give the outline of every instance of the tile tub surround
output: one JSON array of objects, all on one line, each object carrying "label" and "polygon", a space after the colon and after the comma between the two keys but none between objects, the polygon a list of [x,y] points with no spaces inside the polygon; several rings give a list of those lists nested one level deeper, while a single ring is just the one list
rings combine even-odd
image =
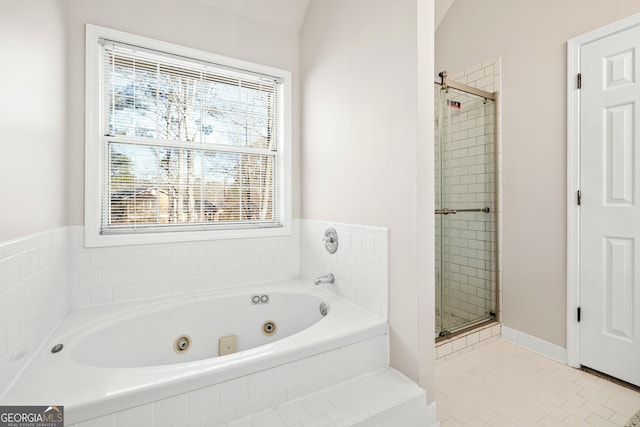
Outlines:
[{"label": "tile tub surround", "polygon": [[[427,407],[425,392],[401,374],[390,368],[383,368],[290,400],[274,403],[261,411],[259,402],[244,407],[240,412],[248,414],[226,422],[227,417],[216,414],[205,414],[221,402],[221,390],[203,389],[183,399],[178,395],[173,401],[157,402],[156,406],[140,406],[133,409],[78,423],[68,427],[142,427],[154,425],[168,425],[200,427],[209,426],[229,427],[300,426],[321,426],[332,427],[352,425],[357,426],[377,426],[394,427],[398,426],[417,427],[436,425],[435,403]],[[175,414],[169,418],[168,413]],[[225,411],[229,414],[234,411]]]},{"label": "tile tub surround", "polygon": [[[305,394],[367,372],[388,366],[388,329],[385,321],[329,292],[297,280],[248,286],[240,290],[229,288],[196,295],[171,296],[151,301],[130,302],[89,307],[72,311],[61,324],[6,396],[0,397],[0,405],[22,404],[31,400],[41,401],[60,400],[65,407],[66,420],[70,424],[172,399],[178,395],[187,395],[202,388],[220,386],[220,410],[227,414],[231,409],[234,418],[241,415],[233,408],[237,405],[254,405],[250,401],[275,388],[264,385],[259,379],[267,375],[275,385],[280,380],[289,400],[298,393]],[[304,330],[225,357],[209,357],[209,353],[197,353],[197,340],[208,335],[194,323],[192,331],[189,323],[205,319],[197,312],[240,295],[246,296],[246,305],[237,297],[235,301],[248,310],[244,327],[228,325],[209,338],[216,343],[219,335],[239,333],[239,340],[249,344],[252,338],[241,331],[245,328],[259,327],[265,315],[278,322],[286,334],[287,324],[297,319],[288,316],[285,303],[280,313],[250,304],[250,296],[263,290],[289,305],[302,298],[323,300],[331,308],[328,315]],[[126,322],[134,336],[140,336],[158,316],[169,318],[187,311],[186,322],[169,321],[176,328],[161,327],[149,334],[149,342],[138,349],[131,347],[131,354],[123,354],[112,331]],[[193,360],[177,359],[170,348],[176,331],[192,335],[197,358]],[[87,346],[94,340],[107,341],[106,348],[93,355]],[[145,351],[147,347],[158,349],[160,358],[146,364]],[[59,343],[65,344],[64,350],[55,356],[46,350]],[[238,310],[219,308],[220,322]],[[112,358],[121,361],[104,365],[104,352],[114,351]],[[288,367],[281,371],[276,367],[284,365]],[[276,372],[281,372],[282,378],[278,380]],[[256,375],[264,370],[272,373]]]},{"label": "tile tub surround", "polygon": [[[313,281],[317,276],[332,272],[335,277],[335,284],[321,284],[322,287],[332,292],[384,319],[388,319],[389,257],[389,236],[388,229],[384,228],[345,224],[303,219],[300,223],[301,255],[301,265],[300,276],[306,280]],[[338,250],[332,255],[325,250],[323,243],[324,231],[331,226],[337,231],[339,241]]]},{"label": "tile tub surround", "polygon": [[[388,283],[388,229],[306,220],[294,220],[292,237],[248,239],[104,248],[84,248],[83,226],[70,226],[0,245],[0,305],[15,307],[16,295],[21,298],[23,293],[35,312],[5,310],[0,329],[0,356],[4,357],[0,372],[0,392],[7,388],[37,348],[71,309],[173,295],[300,277],[310,279],[330,271],[336,273],[338,288],[323,287],[381,318],[387,319]],[[365,373],[388,366],[388,339],[387,335],[378,339],[370,339],[289,364],[290,372],[281,367],[273,368],[274,382],[273,393],[256,398],[251,375],[245,377],[248,399],[218,408],[211,417],[230,420],[311,392],[314,387],[329,386]],[[32,346],[23,358],[15,358],[16,316],[22,322],[20,331],[33,330]],[[335,258],[328,258],[322,243],[322,234],[328,225],[336,228],[340,236],[340,247]],[[158,402],[151,403],[156,415],[165,413],[166,406]],[[324,359],[334,360],[333,367],[314,369]],[[281,375],[296,372],[297,378],[277,379],[276,369]],[[122,416],[137,418],[139,409],[132,408]],[[314,374],[302,374],[302,367],[312,366]],[[19,266],[19,281],[15,280],[15,266]],[[178,402],[172,398],[160,399],[165,403]],[[50,303],[43,310],[40,306],[45,300]],[[53,307],[52,315],[41,316]],[[38,296],[32,296],[37,285]],[[41,329],[34,324],[48,326]]]},{"label": "tile tub surround", "polygon": [[[292,236],[193,242],[181,244],[162,244],[104,248],[84,248],[83,226],[70,226],[69,271],[70,303],[71,308],[89,305],[111,303],[234,286],[283,280],[300,277],[311,281],[322,274],[333,272],[336,278],[336,284],[321,286],[385,319],[388,311],[389,259],[388,229],[302,219],[293,221]],[[323,232],[329,227],[335,228],[339,236],[339,249],[333,256],[327,253],[322,243]]]},{"label": "tile tub surround", "polygon": [[67,280],[67,228],[63,227],[0,243],[0,397],[35,354],[41,344],[67,312],[67,294],[65,284]]},{"label": "tile tub surround", "polygon": [[69,271],[70,304],[72,308],[89,305],[119,302],[257,283],[263,283],[299,277],[300,260],[299,220],[293,220],[291,236],[263,238],[233,239],[180,243],[143,245],[101,248],[84,248],[84,226],[70,226]]},{"label": "tile tub surround", "polygon": [[337,426],[351,425],[358,426],[422,426],[427,419],[426,392],[394,369],[387,368],[376,371],[282,404],[261,412],[227,424],[228,427],[245,425],[260,426],[273,422],[282,426],[301,425],[314,425]]}]

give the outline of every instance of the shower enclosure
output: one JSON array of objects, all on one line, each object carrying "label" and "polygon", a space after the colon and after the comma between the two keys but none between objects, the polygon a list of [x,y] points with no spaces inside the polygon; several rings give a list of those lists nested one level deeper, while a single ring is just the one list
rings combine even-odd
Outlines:
[{"label": "shower enclosure", "polygon": [[446,73],[442,72],[442,83],[435,83],[435,148],[436,286],[436,339],[445,338],[485,322],[495,320],[497,311],[497,214],[495,121],[496,111],[494,94],[446,80]]}]

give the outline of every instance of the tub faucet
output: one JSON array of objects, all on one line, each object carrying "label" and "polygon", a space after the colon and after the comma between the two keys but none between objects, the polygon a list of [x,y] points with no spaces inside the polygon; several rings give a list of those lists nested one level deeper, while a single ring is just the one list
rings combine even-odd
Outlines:
[{"label": "tub faucet", "polygon": [[334,283],[335,279],[334,275],[331,273],[330,273],[320,276],[314,280],[314,285],[318,285],[321,283]]}]

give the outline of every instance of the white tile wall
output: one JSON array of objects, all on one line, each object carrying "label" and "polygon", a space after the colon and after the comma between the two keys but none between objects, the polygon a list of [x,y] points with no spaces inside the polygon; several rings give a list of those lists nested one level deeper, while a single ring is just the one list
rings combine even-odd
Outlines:
[{"label": "white tile wall", "polygon": [[[327,399],[308,401],[300,398],[309,394],[387,367],[387,337],[384,335],[252,374],[178,395],[171,398],[120,411],[89,420],[73,420],[75,427],[135,427],[173,425],[213,426],[226,423],[264,411],[260,426],[267,426],[271,422],[278,423],[284,418],[289,421],[326,412],[330,415],[329,410],[342,405],[339,395],[328,394]],[[350,393],[342,395],[347,399],[352,399],[372,390],[366,387],[351,386]],[[273,407],[299,398],[299,403],[277,412],[268,411]],[[399,391],[392,388],[390,398],[398,398]]]},{"label": "white tile wall", "polygon": [[[380,228],[295,220],[292,236],[287,237],[104,248],[84,248],[83,226],[66,227],[0,245],[0,391],[6,389],[45,338],[69,309],[86,305],[101,304],[247,284],[283,280],[301,276],[311,278],[332,271],[336,276],[336,283],[327,288],[383,318],[387,317],[388,285],[388,230]],[[388,343],[385,335],[315,356],[171,398],[89,420],[78,422],[77,426],[214,425],[251,414],[377,369],[388,366]],[[326,253],[322,245],[322,233],[329,224],[337,229],[340,239],[339,251],[333,256]],[[280,415],[290,421],[302,416],[301,407],[292,406]],[[332,408],[340,402],[334,395],[329,403]],[[321,405],[304,411],[320,411]],[[337,412],[325,416],[341,417]]]},{"label": "white tile wall", "polygon": [[269,282],[299,277],[300,255],[299,220],[293,220],[293,235],[282,237],[194,242],[179,244],[163,244],[100,248],[85,248],[83,226],[70,226],[70,259],[69,276],[70,298],[72,308],[88,305],[117,302],[255,283]]},{"label": "white tile wall", "polygon": [[[311,394],[299,399],[281,404],[262,412],[228,423],[223,427],[247,426],[344,426],[351,425],[364,427],[381,425],[414,427],[432,425],[426,423],[426,400],[425,391],[393,369],[383,369]],[[400,418],[418,411],[424,418]],[[335,403],[331,402],[335,396],[340,396],[341,400]]]},{"label": "white tile wall", "polygon": [[[451,99],[461,102],[461,109],[449,109],[446,128],[451,138],[445,138],[442,160],[436,151],[436,172],[443,163],[443,180],[441,184],[436,174],[436,194],[443,194],[441,207],[446,207],[451,209],[489,207],[492,213],[465,213],[454,216],[438,217],[436,223],[436,246],[440,245],[441,224],[446,251],[442,255],[436,250],[436,279],[439,284],[441,273],[447,284],[441,295],[441,288],[436,285],[436,299],[443,298],[443,313],[438,313],[444,329],[450,329],[450,325],[486,316],[492,311],[497,297],[493,288],[497,274],[500,279],[500,268],[496,269],[496,254],[499,250],[501,216],[500,189],[496,201],[494,197],[496,181],[500,179],[499,138],[494,136],[493,104],[487,104],[466,95],[457,98],[450,92]],[[490,92],[500,91],[500,57],[471,67],[462,72],[450,75],[449,79]],[[441,261],[446,262],[446,269],[441,272]],[[499,227],[496,240],[496,223]]]},{"label": "white tile wall", "polygon": [[68,237],[67,228],[64,227],[5,242],[0,242],[0,396],[4,393],[14,379],[36,352],[39,346],[64,316],[67,312],[67,298],[66,283],[68,279],[67,241]]},{"label": "white tile wall", "polygon": [[[353,425],[362,427],[369,426],[392,426],[423,427],[436,425],[435,404],[427,407],[425,392],[414,383],[395,370],[388,368],[383,368],[342,382],[289,401],[283,401],[271,406],[257,406],[253,412],[244,416],[233,416],[238,412],[228,411],[219,416],[213,415],[191,417],[190,415],[179,417],[175,414],[183,415],[182,406],[177,407],[171,416],[164,414],[165,410],[156,405],[148,405],[78,423],[69,427],[146,427],[167,425],[170,421],[174,425],[183,427],[190,426],[248,427],[323,426],[331,427]],[[182,400],[182,395],[175,398],[176,402]],[[184,395],[188,400],[191,395]]]},{"label": "white tile wall", "polygon": [[469,67],[462,71],[447,74],[449,79],[479,89],[489,92],[501,92],[501,58],[497,57]]},{"label": "white tile wall", "polygon": [[[475,65],[463,71],[450,76],[451,79],[488,92],[495,92],[497,101],[495,147],[496,155],[496,171],[495,175],[497,182],[497,204],[496,208],[497,218],[497,228],[498,282],[502,284],[502,270],[501,266],[502,254],[502,182],[502,104],[501,102],[502,94],[501,57],[497,57]],[[502,289],[499,285],[498,290],[498,319],[502,318],[501,310],[502,304]]]},{"label": "white tile wall", "polygon": [[496,322],[491,324],[482,326],[462,334],[456,336],[450,339],[436,343],[436,363],[439,364],[447,360],[458,357],[482,346],[499,339],[501,335],[501,325]]},{"label": "white tile wall", "polygon": [[[300,224],[301,242],[301,277],[311,281],[318,276],[328,273],[334,273],[335,284],[322,284],[321,286],[385,319],[388,315],[389,257],[389,243],[388,230],[383,228],[343,224],[321,221],[303,219]],[[339,244],[337,252],[330,255],[325,249],[323,243],[324,230],[332,226],[338,232]]]}]

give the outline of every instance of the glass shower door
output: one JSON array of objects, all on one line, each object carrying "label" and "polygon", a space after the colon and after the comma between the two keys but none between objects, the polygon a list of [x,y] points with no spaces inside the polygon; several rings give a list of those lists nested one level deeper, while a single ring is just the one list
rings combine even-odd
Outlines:
[{"label": "glass shower door", "polygon": [[494,144],[494,101],[449,87],[446,91],[436,84],[436,127],[435,161],[436,175],[436,335],[442,337],[489,319],[495,317],[495,276],[496,272],[495,237],[495,167]]}]

